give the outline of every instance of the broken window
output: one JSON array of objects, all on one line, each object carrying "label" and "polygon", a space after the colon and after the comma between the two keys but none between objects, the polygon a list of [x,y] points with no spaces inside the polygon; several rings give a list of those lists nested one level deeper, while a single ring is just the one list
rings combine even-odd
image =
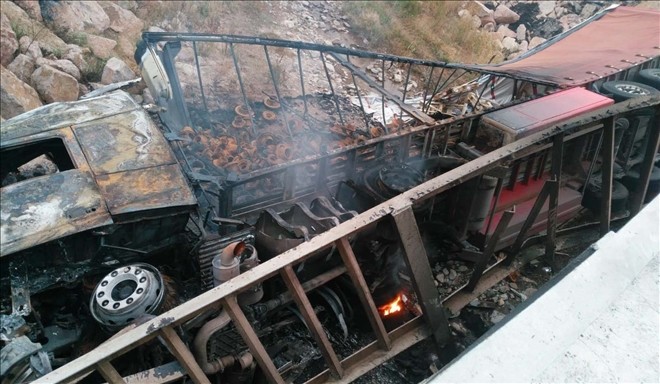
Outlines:
[{"label": "broken window", "polygon": [[54,138],[25,145],[4,149],[0,153],[2,160],[0,167],[1,171],[0,177],[2,188],[17,182],[37,177],[56,173],[75,168],[62,139],[58,138]]}]

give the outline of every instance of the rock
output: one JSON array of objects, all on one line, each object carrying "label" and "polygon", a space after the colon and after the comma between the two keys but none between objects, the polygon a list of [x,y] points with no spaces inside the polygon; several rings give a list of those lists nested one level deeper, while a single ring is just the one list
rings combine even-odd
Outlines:
[{"label": "rock", "polygon": [[20,52],[25,54],[29,56],[34,60],[36,60],[43,57],[38,41],[36,41],[27,36],[22,36],[19,40]]},{"label": "rock", "polygon": [[523,293],[525,296],[529,297],[534,294],[537,290],[536,288],[531,287],[524,290]]},{"label": "rock", "polygon": [[137,37],[144,26],[143,22],[131,11],[123,8],[119,5],[108,2],[103,2],[100,4],[110,20],[109,28],[118,33],[123,33]]},{"label": "rock", "polygon": [[516,39],[520,42],[525,41],[526,41],[526,35],[527,29],[525,25],[524,24],[520,24],[517,28],[515,34]]},{"label": "rock", "polygon": [[86,94],[90,92],[89,88],[84,84],[80,83],[78,85],[79,93],[79,97],[81,97]]},{"label": "rock", "polygon": [[82,70],[86,69],[87,64],[84,58],[83,50],[79,45],[72,44],[67,45],[67,50],[63,57],[63,58],[72,62],[78,69],[82,71]]},{"label": "rock", "polygon": [[136,103],[141,104],[143,103],[143,99],[141,95],[131,95],[133,99],[134,99]]},{"label": "rock", "polygon": [[55,68],[74,77],[78,82],[81,78],[81,74],[80,71],[72,61],[64,59],[60,59],[58,60],[54,60],[50,65]]},{"label": "rock", "polygon": [[533,37],[530,41],[528,47],[529,51],[530,50],[545,42],[546,40],[546,39],[539,37]]},{"label": "rock", "polygon": [[547,18],[542,21],[539,24],[535,29],[536,35],[547,39],[552,37],[562,32],[562,26],[558,19]]},{"label": "rock", "polygon": [[480,16],[473,15],[471,18],[471,22],[474,28],[478,28],[483,25],[488,21],[482,21],[482,18],[478,17]]},{"label": "rock", "polygon": [[519,45],[519,52],[522,53],[527,52],[528,50],[528,43],[525,39],[525,41],[522,41]]},{"label": "rock", "polygon": [[32,81],[39,95],[48,103],[60,101],[73,101],[78,99],[78,83],[74,77],[56,69],[48,65],[42,65],[33,72],[32,77]]},{"label": "rock", "polygon": [[580,23],[581,19],[579,15],[573,14],[566,14],[559,19],[559,21],[562,27],[562,30],[565,31]]},{"label": "rock", "polygon": [[436,275],[436,280],[440,283],[444,283],[446,280],[445,275],[441,273],[440,273]]},{"label": "rock", "polygon": [[495,10],[493,14],[494,19],[497,24],[511,24],[517,22],[520,18],[520,16],[506,6],[501,3]]},{"label": "rock", "polygon": [[482,17],[493,13],[493,11],[491,10],[482,3],[479,1],[473,1],[472,3],[471,10],[472,8],[472,13],[477,16]]},{"label": "rock", "polygon": [[509,299],[509,298],[508,294],[502,294],[501,296],[500,294],[500,299],[505,301]]},{"label": "rock", "polygon": [[393,77],[392,80],[394,83],[401,83],[403,81],[403,77],[401,73],[400,72],[396,72]]},{"label": "rock", "polygon": [[458,16],[461,18],[471,18],[472,16],[469,10],[466,9],[462,9],[458,11]]},{"label": "rock", "polygon": [[136,77],[135,74],[128,66],[125,62],[113,56],[106,64],[103,70],[101,78],[101,83],[105,84],[109,84],[133,79]]},{"label": "rock", "polygon": [[539,10],[539,14],[546,17],[552,12],[553,12],[556,6],[556,2],[554,1],[539,1],[538,4]]},{"label": "rock", "polygon": [[468,271],[468,267],[464,265],[460,265],[458,268],[459,273],[460,272],[464,272]]},{"label": "rock", "polygon": [[66,48],[66,43],[40,22],[31,18],[26,12],[13,2],[9,1],[2,1],[2,14],[6,15],[12,25],[15,25],[26,31],[28,37],[38,42],[41,49],[45,52],[53,53],[51,52],[64,51]]},{"label": "rock", "polygon": [[588,18],[595,14],[598,10],[598,6],[594,4],[590,3],[585,3],[587,4],[584,4],[580,13],[580,18],[584,19]]},{"label": "rock", "polygon": [[29,15],[29,17],[38,21],[43,21],[41,13],[41,8],[39,4],[39,1],[35,0],[14,0],[14,4],[15,3]]},{"label": "rock", "polygon": [[453,280],[457,277],[457,273],[454,269],[450,270],[448,277],[449,277],[449,280]]},{"label": "rock", "polygon": [[101,33],[107,29],[110,25],[110,20],[103,8],[99,5],[97,1],[73,1],[48,1],[42,3],[42,15],[45,21],[55,29],[59,29],[69,32],[81,32],[83,31],[97,33]]},{"label": "rock", "polygon": [[505,302],[504,300],[500,298],[500,299],[497,300],[497,305],[501,307],[504,306]]},{"label": "rock", "polygon": [[556,6],[554,10],[555,17],[558,18],[562,16],[567,12],[566,9],[560,6]]},{"label": "rock", "polygon": [[443,274],[445,275],[449,275],[449,270],[446,268],[443,269]]},{"label": "rock", "polygon": [[519,288],[518,287],[518,285],[516,283],[512,282],[510,284],[509,282],[509,287],[515,289]]},{"label": "rock", "polygon": [[490,320],[493,324],[497,324],[498,323],[505,318],[506,315],[494,309],[490,316]]},{"label": "rock", "polygon": [[497,33],[501,36],[500,40],[503,40],[505,37],[516,38],[517,34],[506,26],[502,25],[497,29]]},{"label": "rock", "polygon": [[24,54],[20,54],[6,67],[22,81],[30,85],[31,79],[31,75],[35,68],[35,60],[32,58]]},{"label": "rock", "polygon": [[502,41],[505,50],[511,53],[513,52],[517,52],[519,49],[519,45],[516,41],[515,38],[509,37],[505,37]]},{"label": "rock", "polygon": [[113,50],[118,43],[114,40],[99,36],[91,34],[87,36],[88,45],[91,49],[94,55],[102,59],[107,59],[111,57]]},{"label": "rock", "polygon": [[[5,66],[13,61],[15,52],[18,50],[19,44],[16,38],[16,34],[12,28],[10,21],[3,12],[0,16],[0,63]],[[3,6],[4,8],[4,1]]]},{"label": "rock", "polygon": [[41,106],[42,103],[37,92],[30,86],[26,83],[22,81],[8,69],[4,67],[0,67],[0,111],[3,118],[8,119],[20,114]]}]

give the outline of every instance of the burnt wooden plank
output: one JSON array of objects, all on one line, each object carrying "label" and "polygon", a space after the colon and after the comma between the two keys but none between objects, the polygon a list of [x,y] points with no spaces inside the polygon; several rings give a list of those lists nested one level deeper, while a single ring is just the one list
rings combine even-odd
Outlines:
[{"label": "burnt wooden plank", "polygon": [[108,383],[112,384],[116,384],[125,383],[123,378],[116,370],[109,361],[102,361],[96,364],[98,370],[101,375]]},{"label": "burnt wooden plank", "polygon": [[357,294],[361,302],[371,326],[377,338],[381,348],[389,350],[391,347],[390,339],[384,326],[369,290],[368,286],[358,264],[353,251],[346,237],[334,242],[345,265],[348,273],[357,291]]},{"label": "burnt wooden plank", "polygon": [[442,348],[450,339],[450,333],[448,321],[435,285],[428,259],[411,205],[402,210],[392,214],[396,224],[404,251],[404,260],[410,271],[414,289],[422,309],[424,318],[429,328],[438,349]]},{"label": "burnt wooden plank", "polygon": [[288,289],[301,312],[307,326],[315,339],[330,370],[335,377],[341,378],[343,374],[343,370],[341,364],[316,315],[292,267],[290,265],[285,267],[281,271],[281,275]]},{"label": "burnt wooden plank", "polygon": [[170,326],[161,329],[160,334],[161,338],[170,351],[184,368],[194,383],[199,384],[203,384],[207,383],[210,384],[209,380],[197,363],[191,352],[179,336]]},{"label": "burnt wooden plank", "polygon": [[224,308],[232,319],[237,330],[248,346],[253,356],[256,360],[266,377],[270,383],[277,383],[284,384],[284,381],[278,371],[274,364],[242,310],[238,304],[235,296],[232,295],[227,297],[223,300]]}]

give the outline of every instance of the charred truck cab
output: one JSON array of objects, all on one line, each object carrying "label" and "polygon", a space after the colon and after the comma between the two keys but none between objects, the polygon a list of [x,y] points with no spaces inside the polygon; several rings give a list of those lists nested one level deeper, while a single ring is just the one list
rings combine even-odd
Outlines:
[{"label": "charred truck cab", "polygon": [[[602,234],[608,231],[612,215],[623,218],[638,211],[644,199],[656,194],[655,166],[658,143],[658,91],[648,84],[646,74],[659,68],[658,51],[636,36],[637,47],[620,47],[620,68],[601,66],[585,72],[578,56],[570,66],[556,68],[556,56],[566,62],[565,45],[575,52],[585,28],[621,28],[617,18],[634,16],[641,31],[622,30],[616,33],[658,35],[657,14],[623,7],[609,9],[513,62],[498,66],[475,66],[421,60],[359,50],[267,38],[183,33],[145,33],[135,56],[156,105],[147,112],[122,91],[74,102],[51,104],[1,123],[2,221],[1,371],[3,383],[71,381],[108,382],[147,380],[164,384],[190,376],[195,383],[222,380],[233,383],[350,381],[428,336],[442,352],[451,339],[445,308],[460,309],[466,296],[479,285],[500,281],[516,268],[516,257],[532,234],[545,243],[545,261],[553,265],[558,223],[599,223]],[[434,285],[432,268],[441,268],[450,260],[464,265],[455,287]],[[388,71],[399,68],[407,79],[400,90],[388,78]],[[550,61],[547,67],[534,62],[527,71],[519,69],[539,55]],[[616,194],[617,178],[625,190],[623,198]],[[610,45],[599,48],[603,56],[612,50]],[[254,60],[243,67],[242,54]],[[339,74],[351,84],[339,84]]]}]

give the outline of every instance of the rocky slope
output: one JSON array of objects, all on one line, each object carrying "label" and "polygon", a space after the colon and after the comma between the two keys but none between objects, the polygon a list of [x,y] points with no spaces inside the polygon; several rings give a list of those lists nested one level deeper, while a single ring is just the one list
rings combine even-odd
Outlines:
[{"label": "rocky slope", "polygon": [[[138,72],[133,53],[141,32],[149,28],[173,31],[250,34],[378,50],[388,47],[370,47],[369,41],[355,33],[339,3],[326,1],[274,2],[219,2],[103,1],[2,0],[0,6],[1,117],[7,119],[47,103],[73,100],[104,84],[135,78]],[[456,17],[471,19],[474,27],[490,32],[494,41],[501,45],[504,58],[513,58],[540,44],[546,39],[571,27],[608,5],[605,1],[587,2],[561,0],[537,2],[499,1],[463,1]],[[150,99],[143,85],[133,90],[138,100]]]}]

